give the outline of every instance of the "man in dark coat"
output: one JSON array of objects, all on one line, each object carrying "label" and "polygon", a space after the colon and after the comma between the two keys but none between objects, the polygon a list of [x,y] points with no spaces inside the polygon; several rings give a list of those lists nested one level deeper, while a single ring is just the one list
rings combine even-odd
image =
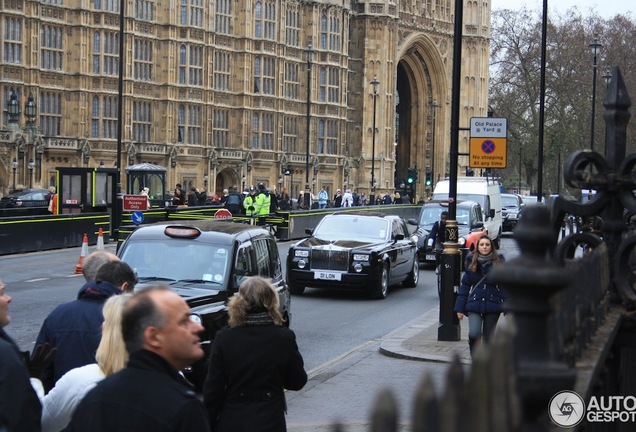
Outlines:
[{"label": "man in dark coat", "polygon": [[167,287],[154,286],[135,294],[127,303],[122,314],[122,333],[130,359],[124,369],[104,379],[81,400],[67,429],[71,432],[110,432],[115,431],[138,432],[209,432],[210,428],[203,405],[192,388],[179,371],[203,357],[199,334],[205,329],[190,319],[190,309],[182,298]]},{"label": "man in dark coat", "polygon": [[58,349],[53,362],[43,375],[43,383],[45,388],[48,392],[55,384],[59,378],[71,369],[96,362],[95,354],[101,338],[101,328],[103,320],[102,309],[103,305],[108,298],[124,291],[132,291],[137,280],[134,270],[126,263],[119,261],[111,261],[101,266],[94,281],[87,282],[79,291],[77,299],[57,306],[46,318],[37,337],[36,344],[48,343]]},{"label": "man in dark coat", "polygon": [[[15,432],[37,432],[41,430],[41,403],[30,381],[30,372],[26,366],[37,366],[29,364],[30,359],[25,366],[24,353],[20,352],[18,347],[11,337],[3,329],[10,323],[9,306],[11,298],[5,291],[4,283],[0,282],[0,430]],[[41,384],[37,381],[33,384],[39,386],[39,392],[44,393]]]},{"label": "man in dark coat", "polygon": [[243,213],[243,195],[239,193],[236,187],[232,187],[223,205],[227,209],[234,215],[239,215]]}]

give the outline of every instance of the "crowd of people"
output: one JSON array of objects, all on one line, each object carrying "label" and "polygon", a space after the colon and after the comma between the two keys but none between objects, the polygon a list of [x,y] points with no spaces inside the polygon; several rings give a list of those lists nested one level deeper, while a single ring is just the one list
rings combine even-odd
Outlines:
[{"label": "crowd of people", "polygon": [[294,333],[283,325],[277,293],[270,280],[255,276],[244,281],[228,305],[229,326],[219,331],[212,345],[212,352],[201,401],[181,371],[204,357],[200,336],[204,328],[190,317],[190,309],[185,300],[166,286],[156,285],[134,292],[137,279],[133,270],[109,251],[99,250],[84,258],[82,270],[86,281],[75,299],[58,306],[45,319],[32,352],[23,352],[4,329],[10,322],[9,305],[12,300],[0,281],[0,425],[0,430],[14,432],[97,431],[186,431],[199,432],[245,430],[257,432],[284,431],[286,407],[284,390],[299,390],[307,383],[307,376]]}]

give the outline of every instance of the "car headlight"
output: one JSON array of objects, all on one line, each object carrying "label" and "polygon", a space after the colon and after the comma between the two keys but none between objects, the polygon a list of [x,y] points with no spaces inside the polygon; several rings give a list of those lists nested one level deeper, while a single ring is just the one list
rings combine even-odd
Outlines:
[{"label": "car headlight", "polygon": [[434,240],[433,238],[429,238],[427,244],[430,248],[431,247],[434,245]]},{"label": "car headlight", "polygon": [[192,313],[189,315],[189,319],[193,322],[198,323],[196,324],[202,325],[202,321],[201,317],[198,314]]},{"label": "car headlight", "polygon": [[419,239],[420,238],[416,235],[414,233],[411,237],[411,240],[416,243],[418,243]]},{"label": "car headlight", "polygon": [[295,250],[294,255],[296,257],[308,257],[309,255],[309,251],[307,250]]},{"label": "car headlight", "polygon": [[464,246],[466,242],[466,239],[464,237],[460,237],[458,241],[458,243],[460,246]]},{"label": "car headlight", "polygon": [[356,261],[369,261],[370,258],[368,254],[353,254],[353,260]]}]

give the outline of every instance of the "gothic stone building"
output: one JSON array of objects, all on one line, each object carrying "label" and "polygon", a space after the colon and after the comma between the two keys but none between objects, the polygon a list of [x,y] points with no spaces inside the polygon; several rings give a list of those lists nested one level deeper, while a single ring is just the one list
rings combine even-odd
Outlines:
[{"label": "gothic stone building", "polygon": [[[7,193],[16,174],[18,184],[29,184],[28,160],[34,185],[46,187],[54,182],[55,167],[116,167],[118,127],[120,16],[124,16],[121,152],[122,182],[126,184],[124,167],[143,162],[167,167],[167,183],[201,186],[205,175],[212,194],[233,185],[240,187],[262,182],[272,187],[284,186],[295,196],[308,184],[316,189],[356,188],[369,195],[372,175],[378,192],[393,191],[396,179],[404,178],[408,167],[418,167],[417,194],[424,194],[424,173],[444,176],[449,169],[450,107],[454,9],[453,0],[304,0],[124,0],[123,14],[118,0],[0,0],[2,60],[0,67],[3,122],[0,134],[0,188]],[[485,116],[487,106],[490,18],[490,1],[464,0],[460,126],[466,126],[471,116]],[[21,111],[18,117],[8,115],[12,94]],[[35,115],[23,116],[29,95],[35,105]],[[460,153],[468,151],[468,137],[460,136]],[[460,169],[468,162],[460,157]]]}]

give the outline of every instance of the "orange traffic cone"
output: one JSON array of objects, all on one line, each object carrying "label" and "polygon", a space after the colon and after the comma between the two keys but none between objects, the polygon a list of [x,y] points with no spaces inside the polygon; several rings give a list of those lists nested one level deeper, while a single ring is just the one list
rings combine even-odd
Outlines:
[{"label": "orange traffic cone", "polygon": [[97,243],[96,246],[96,250],[104,250],[104,243],[103,232],[102,228],[99,228],[98,235]]},{"label": "orange traffic cone", "polygon": [[75,267],[75,274],[81,274],[83,273],[82,269],[84,257],[88,255],[88,238],[86,233],[84,233],[81,250],[80,256],[78,261]]}]

